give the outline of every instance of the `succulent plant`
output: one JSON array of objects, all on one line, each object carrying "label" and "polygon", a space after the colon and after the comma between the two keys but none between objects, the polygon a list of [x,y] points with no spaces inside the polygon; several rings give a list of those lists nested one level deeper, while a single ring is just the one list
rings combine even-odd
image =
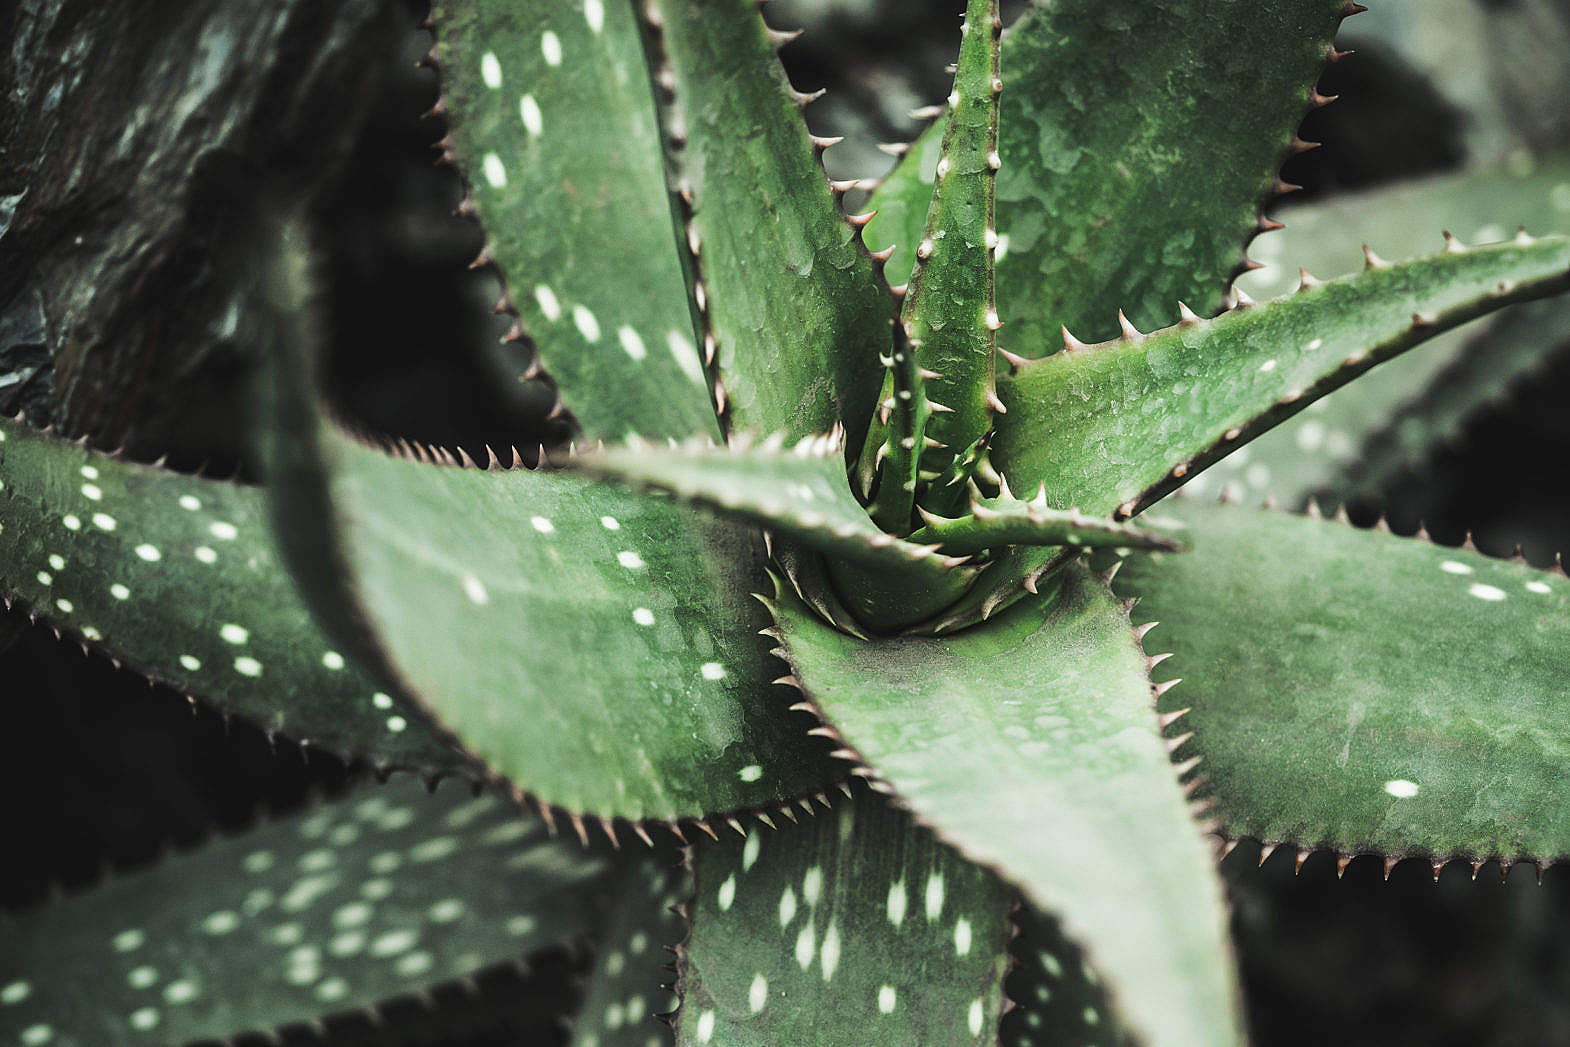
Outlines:
[{"label": "succulent plant", "polygon": [[443,2],[432,12],[450,132],[440,145],[471,179],[462,209],[482,221],[515,340],[535,350],[522,381],[549,381],[575,445],[471,456],[363,430],[327,402],[311,305],[310,229],[284,207],[274,216],[251,322],[271,348],[260,488],[183,474],[95,450],[14,421],[0,422],[0,581],[6,600],[132,670],[224,712],[376,767],[485,785],[485,797],[380,785],[17,917],[0,948],[0,1027],[22,1045],[188,1042],[320,1021],[559,944],[595,942],[574,1044],[1239,1043],[1243,1034],[1212,842],[1398,858],[1552,860],[1567,853],[1563,658],[1570,580],[1555,572],[1323,518],[1167,496],[1363,373],[1478,316],[1570,288],[1570,239],[1526,235],[1389,264],[1366,247],[1361,271],[1256,303],[1235,285],[1286,156],[1308,147],[1294,133],[1350,3],[1063,0],[1033,4],[1004,34],[996,0],[968,0],[950,97],[859,214],[847,215],[812,134],[775,54],[793,35],[770,28],[752,1]]}]

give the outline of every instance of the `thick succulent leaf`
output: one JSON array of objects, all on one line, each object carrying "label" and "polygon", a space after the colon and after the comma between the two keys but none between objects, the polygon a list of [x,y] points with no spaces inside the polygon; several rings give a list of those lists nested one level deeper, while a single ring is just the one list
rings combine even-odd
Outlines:
[{"label": "thick succulent leaf", "polygon": [[658,120],[638,23],[631,4],[594,1],[510,4],[441,2],[433,6],[452,143],[470,177],[476,205],[515,308],[568,406],[589,437],[620,439],[631,433],[681,437],[718,431],[692,316],[666,181]]},{"label": "thick succulent leaf", "polygon": [[824,553],[862,563],[868,568],[907,574],[912,585],[942,578],[955,566],[951,558],[938,555],[934,549],[895,538],[881,531],[851,492],[844,464],[842,435],[838,430],[825,436],[804,438],[788,448],[779,437],[759,443],[741,437],[725,448],[697,443],[668,448],[639,445],[581,456],[572,464],[631,486],[663,492],[797,540]]},{"label": "thick succulent leaf", "polygon": [[1023,600],[986,623],[943,638],[903,637],[865,643],[831,630],[792,599],[780,602],[780,629],[800,684],[857,754],[945,838],[974,859],[997,868],[1041,908],[1057,916],[1097,969],[1127,1027],[1151,1044],[1213,1045],[1238,1042],[1230,955],[1220,890],[1210,856],[1176,783],[1152,705],[1146,664],[1125,614],[1101,583],[1081,567],[1069,567],[1055,604],[1044,598]]},{"label": "thick succulent leaf", "polygon": [[[1345,9],[1342,0],[1241,4],[1210,0],[1199,5],[1183,0],[1061,0],[1036,4],[1004,35],[997,192],[999,346],[1024,356],[1040,356],[1056,345],[1060,324],[1097,339],[1117,333],[1109,301],[1146,329],[1171,323],[1179,299],[1206,313],[1218,306],[1245,239],[1257,228],[1258,212],[1311,98],[1310,86]],[[922,137],[871,199],[878,216],[867,229],[873,247],[896,246],[888,271],[897,281],[911,270],[922,234],[943,131],[942,120]]]},{"label": "thick succulent leaf", "polygon": [[[1257,503],[1268,492],[1292,505],[1317,492],[1345,499],[1357,488],[1374,487],[1396,470],[1458,434],[1466,421],[1547,362],[1552,352],[1570,339],[1570,303],[1554,299],[1511,308],[1494,320],[1441,335],[1424,352],[1405,355],[1312,405],[1310,409],[1254,442],[1234,473],[1216,477],[1243,501]],[[1530,174],[1500,168],[1471,171],[1338,198],[1284,211],[1285,229],[1260,236],[1251,251],[1265,266],[1240,278],[1237,284],[1258,299],[1284,294],[1296,288],[1300,266],[1321,279],[1339,276],[1356,267],[1359,243],[1366,241],[1393,260],[1428,253],[1435,244],[1433,229],[1448,229],[1466,243],[1497,242],[1521,226],[1540,233],[1570,233],[1570,161],[1542,161]]]},{"label": "thick succulent leaf", "polygon": [[1014,963],[1004,989],[1016,1006],[1004,1017],[1000,1041],[1008,1047],[1055,1047],[1068,1043],[1090,1047],[1123,1047],[1131,1042],[1118,1024],[1098,974],[1084,961],[1083,952],[1065,937],[1057,921],[1027,906],[1020,909],[1014,917],[1018,935],[1009,949]]},{"label": "thick succulent leaf", "polygon": [[103,454],[0,418],[0,496],[6,505],[0,525],[0,595],[137,672],[272,731],[384,767],[410,767],[433,773],[463,768],[465,761],[388,687],[323,636],[279,560],[260,490],[174,473]]},{"label": "thick succulent leaf", "polygon": [[571,944],[592,933],[600,921],[603,893],[616,879],[606,860],[548,835],[543,824],[496,797],[477,798],[455,783],[430,795],[415,781],[352,792],[344,801],[271,823],[20,915],[0,932],[0,1024],[21,1044],[55,1047],[178,1043],[218,1039],[361,1009],[549,947]]},{"label": "thick succulent leaf", "polygon": [[658,1047],[674,1042],[670,1026],[659,1017],[676,1011],[678,1002],[674,989],[674,952],[686,929],[675,908],[691,896],[690,875],[682,868],[648,868],[650,862],[670,865],[663,855],[645,862],[622,878],[622,888],[608,908],[598,945],[596,959],[572,1033],[572,1047]]},{"label": "thick succulent leaf", "polygon": [[321,481],[332,519],[300,514],[286,521],[302,544],[335,545],[346,569],[342,582],[407,688],[478,757],[544,802],[605,817],[688,819],[770,804],[821,787],[830,775],[768,681],[775,673],[755,629],[763,625],[750,594],[764,579],[759,538],[656,495],[621,490],[578,473],[442,467],[383,453],[328,430],[314,455]]},{"label": "thick succulent leaf", "polygon": [[998,101],[1002,83],[997,72],[1000,25],[996,0],[970,0],[967,6],[959,58],[931,200],[901,318],[917,364],[930,374],[922,389],[934,412],[926,424],[929,435],[943,446],[922,450],[923,468],[939,472],[990,430],[995,393],[995,334],[998,322],[994,299],[994,184],[997,173]]},{"label": "thick succulent leaf", "polygon": [[1119,588],[1141,596],[1137,617],[1162,623],[1149,643],[1175,652],[1170,671],[1185,681],[1161,700],[1168,709],[1192,707],[1170,730],[1195,733],[1178,755],[1204,757],[1198,769],[1225,833],[1357,853],[1564,857],[1570,854],[1570,809],[1565,802],[1565,771],[1570,735],[1565,718],[1565,651],[1570,648],[1570,579],[1470,552],[1323,521],[1182,499],[1162,508],[1189,525],[1190,552],[1182,555],[1134,554],[1117,578]]},{"label": "thick succulent leaf", "polygon": [[968,862],[885,801],[862,790],[834,810],[766,834],[756,827],[743,839],[699,846],[695,859],[696,894],[691,904],[691,935],[680,952],[679,1045],[834,1047],[841,1045],[996,1044],[1014,892],[985,870]]},{"label": "thick succulent leaf", "polygon": [[873,518],[888,533],[905,533],[911,526],[920,474],[922,453],[927,445],[926,430],[932,414],[920,368],[902,328],[895,327],[895,342],[888,364],[884,398],[868,432],[867,439],[857,463],[856,480]]},{"label": "thick succulent leaf", "polygon": [[1044,500],[1023,502],[1010,498],[972,500],[968,516],[949,519],[928,516],[926,525],[911,535],[911,542],[936,543],[952,556],[1011,545],[1070,546],[1085,548],[1109,546],[1123,546],[1177,550],[1176,538],[1153,531],[1086,515],[1074,510],[1058,510],[1047,507]]},{"label": "thick succulent leaf", "polygon": [[1461,323],[1513,303],[1570,288],[1570,238],[1552,237],[1444,253],[1394,266],[1372,262],[1362,273],[1306,289],[1288,298],[1232,310],[1213,320],[1192,319],[1158,333],[1070,351],[1026,364],[999,383],[1009,413],[1000,417],[992,460],[1017,488],[1031,489],[1044,482],[1050,504],[1130,515],[1269,427],[1379,363]]},{"label": "thick succulent leaf", "polygon": [[673,131],[686,140],[676,158],[684,195],[690,198],[688,241],[696,255],[729,415],[735,429],[785,433],[792,438],[818,434],[844,419],[852,447],[859,447],[883,377],[879,357],[888,353],[893,306],[855,229],[844,220],[799,112],[803,99],[792,90],[774,52],[774,43],[754,0],[715,0],[703,3],[650,3],[648,8],[659,14],[674,99]]}]

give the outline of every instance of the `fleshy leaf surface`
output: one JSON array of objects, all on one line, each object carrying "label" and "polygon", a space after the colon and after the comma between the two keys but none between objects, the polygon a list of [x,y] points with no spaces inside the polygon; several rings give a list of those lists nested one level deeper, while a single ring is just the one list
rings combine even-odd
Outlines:
[{"label": "fleshy leaf surface", "polygon": [[1379,363],[1450,328],[1509,304],[1560,292],[1570,286],[1570,238],[1550,237],[1445,253],[1397,265],[1372,262],[1359,274],[1305,289],[1287,298],[1236,309],[1210,320],[1190,320],[1157,333],[1069,351],[1022,365],[1016,374],[1000,379],[1000,394],[1010,410],[999,419],[992,460],[1016,488],[1031,489],[1044,482],[1051,505],[1130,515],[1284,418]]},{"label": "fleshy leaf surface", "polygon": [[685,143],[674,156],[681,189],[689,200],[688,245],[694,250],[706,300],[705,318],[716,344],[717,360],[732,426],[742,431],[785,432],[791,439],[823,433],[843,419],[853,447],[859,447],[883,378],[879,358],[889,352],[893,306],[854,227],[844,220],[798,108],[805,103],[789,84],[757,4],[749,0],[714,0],[700,4],[656,1],[647,6],[658,14],[674,97],[672,123]]},{"label": "fleshy leaf surface", "polygon": [[1130,1042],[1119,1027],[1099,975],[1085,961],[1082,951],[1066,938],[1055,920],[1025,905],[1015,914],[1014,921],[1019,933],[1009,948],[1014,964],[1006,983],[1006,993],[1017,1006],[1004,1017],[1001,1042],[1011,1047],[1054,1047],[1066,1043],[1095,1047],[1126,1047]]},{"label": "fleshy leaf surface", "polygon": [[791,598],[779,603],[780,630],[801,686],[862,759],[947,840],[973,860],[995,867],[1033,903],[1060,918],[1067,934],[1086,951],[1129,1029],[1151,1044],[1209,1046],[1238,1042],[1230,953],[1220,889],[1209,853],[1180,792],[1155,718],[1145,660],[1125,613],[1100,581],[1079,566],[1068,567],[1055,604],[1044,598],[1023,600],[984,624],[941,638],[899,637],[866,643],[832,630]]},{"label": "fleshy leaf surface", "polygon": [[433,8],[452,147],[469,175],[476,205],[514,305],[566,404],[590,438],[620,439],[630,434],[682,437],[719,433],[695,329],[668,191],[656,106],[633,5],[586,0],[512,4],[465,3],[441,0]]},{"label": "fleshy leaf surface", "polygon": [[1088,516],[1074,510],[1058,510],[1047,507],[1044,501],[1023,502],[1013,498],[975,499],[969,505],[969,515],[957,518],[927,517],[927,524],[911,535],[911,542],[939,544],[949,555],[962,555],[1012,545],[1070,546],[1084,548],[1108,546],[1129,546],[1175,550],[1178,542],[1172,537],[1155,531]]},{"label": "fleshy leaf surface", "polygon": [[672,1028],[658,1017],[675,1012],[679,1001],[673,989],[675,974],[674,953],[686,930],[675,909],[691,896],[690,875],[684,868],[664,868],[668,855],[658,854],[622,878],[621,888],[604,918],[593,971],[589,977],[571,1040],[574,1047],[656,1047],[673,1044]]},{"label": "fleshy leaf surface", "polygon": [[[1455,435],[1476,413],[1506,396],[1510,386],[1542,367],[1570,337],[1570,301],[1552,299],[1513,307],[1494,318],[1441,335],[1421,353],[1405,354],[1319,401],[1250,445],[1247,462],[1238,462],[1235,473],[1217,477],[1240,501],[1257,503],[1269,492],[1288,504],[1299,504],[1312,493],[1347,499],[1356,488],[1367,489]],[[1320,278],[1338,277],[1354,269],[1362,241],[1395,260],[1431,252],[1435,230],[1449,230],[1467,244],[1499,242],[1523,227],[1538,233],[1570,233],[1570,161],[1543,160],[1529,175],[1495,167],[1436,177],[1286,209],[1279,216],[1287,228],[1260,236],[1250,251],[1265,267],[1240,277],[1237,285],[1259,299],[1288,293],[1297,287],[1299,267]]]},{"label": "fleshy leaf surface", "polygon": [[932,406],[925,433],[942,446],[921,451],[923,468],[939,472],[990,430],[995,393],[995,333],[998,323],[994,297],[994,184],[997,174],[998,99],[1003,86],[998,74],[999,21],[996,0],[970,0],[967,6],[957,68],[932,195],[900,319],[916,361],[931,377],[925,380],[922,393]]},{"label": "fleshy leaf surface", "polygon": [[844,461],[842,435],[838,432],[801,440],[788,448],[778,439],[758,443],[739,438],[724,447],[692,443],[672,448],[637,446],[587,454],[575,460],[579,467],[633,486],[663,492],[797,540],[824,553],[859,562],[868,568],[911,575],[913,585],[926,578],[935,580],[950,572],[954,564],[931,548],[895,538],[879,528],[851,492]]},{"label": "fleshy leaf surface", "polygon": [[549,837],[542,823],[495,797],[476,798],[456,782],[431,795],[416,781],[362,788],[340,802],[264,825],[16,916],[0,935],[0,1028],[11,1031],[15,1043],[73,1047],[210,1041],[357,1010],[550,947],[574,944],[596,929],[615,866],[569,842]]},{"label": "fleshy leaf surface", "polygon": [[315,455],[333,520],[298,515],[290,524],[302,539],[335,545],[346,567],[342,583],[410,692],[483,761],[543,802],[607,818],[690,819],[775,803],[822,787],[833,778],[769,681],[773,673],[751,592],[765,583],[759,538],[656,495],[622,490],[577,473],[445,467],[390,455],[328,429]]},{"label": "fleshy leaf surface", "polygon": [[323,635],[286,572],[271,533],[261,490],[185,475],[113,457],[0,418],[0,594],[142,675],[272,731],[384,767],[406,767],[432,773],[464,769],[467,762],[395,693]]},{"label": "fleshy leaf surface", "polygon": [[[1088,338],[1111,337],[1117,331],[1108,301],[1145,329],[1171,324],[1179,299],[1206,313],[1218,307],[1245,240],[1258,228],[1258,207],[1271,190],[1344,10],[1342,0],[1240,4],[1213,0],[1062,0],[1035,3],[1004,35],[997,189],[999,346],[1027,357],[1041,356],[1057,345],[1060,324]],[[873,248],[895,245],[887,270],[897,283],[910,273],[922,234],[944,128],[941,120],[924,134],[871,199],[878,216],[866,229]]]},{"label": "fleshy leaf surface", "polygon": [[886,801],[861,790],[855,799],[841,799],[833,810],[768,833],[755,826],[746,837],[697,846],[691,936],[681,949],[678,1045],[767,1045],[996,1044],[1014,892],[989,873],[969,863]]},{"label": "fleshy leaf surface", "polygon": [[1225,833],[1357,853],[1560,858],[1570,855],[1570,810],[1564,790],[1570,735],[1565,719],[1565,652],[1570,646],[1570,579],[1459,549],[1308,518],[1181,499],[1162,506],[1163,513],[1185,522],[1191,551],[1181,555],[1133,554],[1117,577],[1119,590],[1139,594],[1138,619],[1161,622],[1148,644],[1175,652],[1170,673],[1185,680],[1161,698],[1165,710],[1191,709],[1168,730],[1194,734],[1178,757],[1203,756],[1198,770]]}]

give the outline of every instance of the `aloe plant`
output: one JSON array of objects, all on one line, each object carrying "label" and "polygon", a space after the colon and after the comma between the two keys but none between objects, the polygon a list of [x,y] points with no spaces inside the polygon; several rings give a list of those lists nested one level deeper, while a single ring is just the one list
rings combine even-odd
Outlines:
[{"label": "aloe plant", "polygon": [[389,771],[471,780],[486,797],[375,787],[17,917],[0,948],[0,1025],[21,1044],[190,1042],[319,1021],[555,946],[595,943],[575,1044],[1238,1043],[1243,1036],[1213,844],[1408,858],[1550,862],[1570,851],[1570,823],[1557,794],[1570,738],[1559,714],[1570,578],[1322,517],[1166,497],[1357,376],[1470,320],[1570,288],[1570,238],[1526,235],[1474,246],[1434,233],[1435,252],[1394,264],[1365,248],[1361,270],[1257,303],[1232,284],[1289,154],[1340,21],[1358,6],[1338,0],[1204,5],[1068,0],[1033,5],[1004,33],[995,0],[967,2],[950,95],[859,215],[841,209],[850,185],[831,181],[776,52],[792,35],[769,27],[752,2],[454,2],[432,11],[450,130],[441,147],[464,171],[513,331],[536,355],[520,379],[549,381],[575,444],[493,453],[487,461],[357,428],[322,393],[307,223],[278,216],[251,322],[272,349],[261,431],[267,483],[243,486],[136,463],[10,421],[0,423],[0,580],[6,600],[139,674],[277,733]]}]

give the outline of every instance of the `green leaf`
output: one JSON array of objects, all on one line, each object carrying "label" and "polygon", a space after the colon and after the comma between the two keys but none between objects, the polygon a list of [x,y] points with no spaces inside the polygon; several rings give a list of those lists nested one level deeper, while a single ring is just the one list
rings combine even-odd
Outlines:
[{"label": "green leaf", "polygon": [[614,866],[574,845],[549,838],[542,823],[493,796],[477,799],[455,783],[430,796],[417,782],[407,781],[355,791],[341,802],[264,825],[20,915],[0,935],[0,1022],[27,1045],[175,1044],[223,1038],[366,1008],[539,950],[580,941],[598,925]]},{"label": "green leaf", "polygon": [[1237,308],[1213,320],[1190,319],[1158,333],[1065,352],[1021,366],[1016,374],[1000,380],[1000,393],[1010,412],[999,419],[992,461],[1019,489],[1045,483],[1050,504],[1129,516],[1267,428],[1377,364],[1459,324],[1510,304],[1570,288],[1570,238],[1552,237],[1536,241],[1522,237],[1511,243],[1446,253],[1394,266],[1373,259],[1362,273],[1303,290],[1289,298]]},{"label": "green leaf", "polygon": [[1006,984],[1006,994],[1017,1006],[1004,1017],[1000,1041],[1010,1047],[1055,1047],[1063,1043],[1083,1044],[1087,1047],[1125,1047],[1131,1041],[1119,1027],[1105,989],[1094,969],[1085,962],[1083,952],[1070,941],[1054,919],[1025,905],[1014,917],[1019,934],[1009,948],[1014,964]]},{"label": "green leaf", "polygon": [[859,448],[882,380],[879,357],[888,353],[893,306],[855,229],[844,220],[798,109],[808,98],[793,91],[774,53],[775,43],[753,0],[714,0],[704,3],[652,4],[662,15],[664,49],[675,94],[673,123],[685,143],[674,158],[684,194],[690,198],[688,242],[695,249],[731,425],[738,430],[785,432],[790,439],[822,433],[844,419],[851,446]]},{"label": "green leaf", "polygon": [[950,555],[969,554],[1010,545],[1070,546],[1082,548],[1122,546],[1176,550],[1178,546],[1174,538],[1148,530],[1088,516],[1073,510],[1059,510],[1048,508],[1043,495],[1030,502],[1022,502],[1012,498],[973,499],[969,507],[970,515],[952,519],[926,516],[927,524],[911,535],[911,542],[939,544]]},{"label": "green leaf", "polygon": [[887,363],[886,396],[880,404],[857,463],[856,480],[873,519],[888,533],[900,534],[910,530],[921,473],[921,455],[927,444],[926,430],[933,411],[926,398],[922,371],[902,328],[896,325],[894,347]]},{"label": "green leaf", "polygon": [[[673,910],[691,895],[690,876],[679,868],[650,874],[647,860],[623,878],[622,888],[606,915],[593,971],[589,977],[572,1036],[573,1047],[657,1047],[674,1042],[670,1027],[658,1017],[675,1012],[679,1001],[674,991],[674,951],[685,933],[684,923]],[[665,864],[667,856],[661,855],[650,861]]]},{"label": "green leaf", "polygon": [[627,3],[466,3],[442,0],[433,6],[453,148],[471,178],[473,197],[513,303],[568,407],[590,437],[620,439],[632,433],[681,437],[718,430],[692,315],[666,181],[659,126],[637,18]]},{"label": "green leaf", "polygon": [[465,769],[468,763],[396,694],[322,635],[280,562],[260,490],[175,473],[103,454],[0,418],[0,496],[6,504],[0,528],[0,594],[125,666],[257,726],[385,767],[405,767],[436,773]]},{"label": "green leaf", "polygon": [[1162,623],[1149,642],[1175,654],[1166,669],[1186,681],[1161,700],[1167,710],[1192,707],[1170,730],[1195,735],[1177,755],[1204,757],[1198,769],[1224,833],[1356,853],[1563,857],[1570,854],[1570,807],[1565,804],[1564,778],[1570,735],[1563,713],[1565,651],[1570,644],[1570,579],[1457,549],[1316,520],[1182,499],[1162,508],[1188,525],[1192,551],[1182,555],[1134,554],[1117,577],[1120,590],[1140,594],[1138,616]]},{"label": "green leaf", "polygon": [[[1315,493],[1345,501],[1357,489],[1374,489],[1397,470],[1459,433],[1468,418],[1505,397],[1510,386],[1544,366],[1554,350],[1570,337],[1570,302],[1552,300],[1510,308],[1493,320],[1440,335],[1426,351],[1397,358],[1321,401],[1251,444],[1247,462],[1237,462],[1237,473],[1217,477],[1242,501],[1258,503],[1267,492],[1295,505]],[[1465,243],[1496,242],[1520,226],[1542,233],[1570,233],[1570,162],[1545,160],[1529,175],[1502,169],[1475,170],[1342,197],[1284,211],[1285,229],[1259,237],[1251,251],[1266,267],[1241,277],[1238,285],[1259,299],[1287,293],[1297,286],[1299,266],[1323,279],[1342,275],[1353,268],[1364,240],[1388,258],[1408,258],[1432,249],[1435,229],[1449,229]]]},{"label": "green leaf", "polygon": [[751,591],[765,579],[758,537],[652,495],[619,490],[576,473],[444,467],[388,455],[328,430],[315,454],[319,477],[283,477],[294,484],[322,483],[330,516],[296,515],[286,521],[300,544],[335,548],[344,566],[343,589],[359,608],[390,663],[417,698],[477,756],[545,803],[610,819],[689,819],[771,805],[820,788],[833,776],[769,682],[772,676]]},{"label": "green leaf", "polygon": [[[1179,299],[1207,314],[1218,306],[1242,244],[1258,227],[1258,207],[1272,187],[1344,9],[1342,0],[1245,4],[1175,0],[1061,0],[1033,5],[1004,36],[997,193],[999,346],[1023,356],[1040,356],[1057,344],[1060,324],[1096,339],[1116,334],[1113,310],[1120,305],[1142,329],[1170,324]],[[867,230],[870,245],[895,245],[888,271],[896,277],[911,272],[924,224],[943,129],[941,120],[922,137],[870,201],[879,214]]]},{"label": "green leaf", "polygon": [[700,846],[695,857],[696,893],[691,906],[691,936],[681,950],[678,1045],[829,1047],[833,1045],[996,1044],[1013,893],[986,870],[966,862],[906,814],[864,791],[831,811],[767,834],[755,827],[744,839]]},{"label": "green leaf", "polygon": [[[924,379],[923,393],[931,410],[925,433],[942,446],[921,449],[922,468],[941,473],[957,456],[990,431],[995,397],[995,333],[998,323],[994,294],[994,184],[997,172],[998,101],[1002,83],[998,71],[1000,21],[995,0],[970,0],[967,6],[959,58],[933,191],[901,318],[916,363],[932,377]],[[927,505],[940,513],[948,505],[947,490],[939,489],[939,500]]]},{"label": "green leaf", "polygon": [[844,463],[843,432],[837,428],[829,434],[804,438],[787,448],[781,434],[758,444],[743,435],[724,448],[695,442],[669,449],[638,444],[583,455],[568,463],[637,488],[659,491],[797,540],[828,555],[855,561],[870,569],[903,574],[912,586],[936,585],[958,565],[955,558],[940,555],[931,547],[898,539],[880,530],[851,492]]},{"label": "green leaf", "polygon": [[901,637],[864,643],[830,629],[791,598],[779,602],[780,630],[800,684],[853,751],[945,838],[974,860],[997,868],[1035,904],[1057,916],[1103,978],[1124,1023],[1147,1043],[1212,1047],[1240,1041],[1232,1009],[1235,993],[1220,890],[1211,859],[1179,790],[1158,728],[1144,659],[1125,614],[1103,586],[1080,567],[1061,571],[1056,604],[1045,597],[1021,601],[988,622],[943,638]]}]

